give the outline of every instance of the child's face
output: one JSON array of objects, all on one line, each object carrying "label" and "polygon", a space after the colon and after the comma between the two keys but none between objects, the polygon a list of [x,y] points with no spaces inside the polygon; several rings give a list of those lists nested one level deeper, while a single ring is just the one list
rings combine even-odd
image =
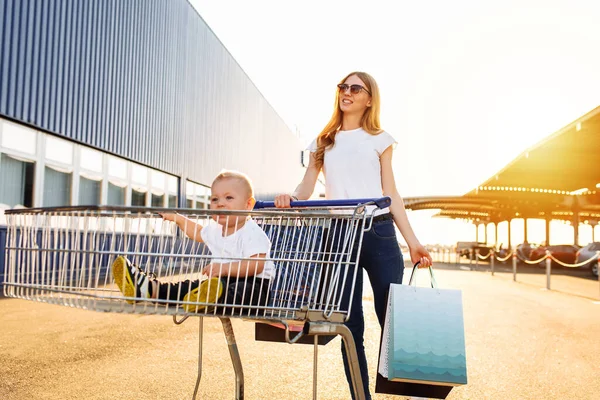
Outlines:
[{"label": "child's face", "polygon": [[[254,199],[250,197],[245,188],[237,179],[231,179],[225,178],[213,183],[211,190],[210,209],[219,210],[219,209],[228,210],[251,210],[254,205]],[[228,221],[227,225],[232,225],[236,223],[238,218],[231,216],[227,220],[226,216],[214,216],[213,218],[219,223],[224,225]],[[238,217],[244,219],[246,217]]]}]

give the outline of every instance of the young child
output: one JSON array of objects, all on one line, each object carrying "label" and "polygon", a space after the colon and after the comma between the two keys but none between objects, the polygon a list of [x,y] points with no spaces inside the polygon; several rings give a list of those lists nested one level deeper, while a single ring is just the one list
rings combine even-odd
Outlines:
[{"label": "young child", "polygon": [[[274,276],[274,264],[264,259],[269,257],[271,243],[264,231],[250,218],[244,215],[213,215],[206,227],[198,224],[182,215],[174,213],[163,213],[163,220],[172,221],[190,238],[207,245],[212,255],[212,262],[201,271],[209,278],[202,280],[189,280],[172,283],[159,282],[155,277],[129,262],[127,258],[120,256],[113,262],[112,268],[114,280],[121,291],[126,297],[131,297],[191,302],[199,302],[244,305],[265,305],[268,299],[270,279]],[[210,210],[252,210],[255,203],[251,182],[246,175],[235,171],[224,171],[215,178],[211,187]],[[204,310],[204,305],[187,304],[183,307],[190,312],[200,312]]]}]

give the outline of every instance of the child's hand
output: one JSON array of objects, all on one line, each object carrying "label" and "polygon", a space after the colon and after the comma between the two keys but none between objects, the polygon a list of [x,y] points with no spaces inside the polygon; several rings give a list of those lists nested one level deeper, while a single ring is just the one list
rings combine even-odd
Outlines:
[{"label": "child's hand", "polygon": [[173,221],[174,222],[176,218],[177,214],[175,213],[158,213],[163,219],[164,220],[169,221]]},{"label": "child's hand", "polygon": [[216,263],[216,264],[211,263],[204,268],[202,272],[210,278],[211,277],[219,276],[223,275],[227,275],[227,267],[224,265]]}]

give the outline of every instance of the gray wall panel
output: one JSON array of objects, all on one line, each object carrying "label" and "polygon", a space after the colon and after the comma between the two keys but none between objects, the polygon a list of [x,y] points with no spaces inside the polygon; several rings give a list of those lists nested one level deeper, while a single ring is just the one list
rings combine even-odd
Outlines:
[{"label": "gray wall panel", "polygon": [[259,193],[291,190],[303,172],[299,162],[300,144],[240,67],[188,2],[183,0],[0,0],[0,114],[4,116],[182,177],[206,184],[223,168],[240,169],[252,177]]}]

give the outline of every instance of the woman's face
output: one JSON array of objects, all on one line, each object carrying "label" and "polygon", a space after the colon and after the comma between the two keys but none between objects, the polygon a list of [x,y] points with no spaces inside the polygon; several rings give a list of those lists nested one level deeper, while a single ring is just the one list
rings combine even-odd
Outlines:
[{"label": "woman's face", "polygon": [[[348,86],[345,90],[339,89],[339,104],[340,110],[344,113],[349,113],[362,115],[367,108],[371,106],[371,97],[365,84],[357,75],[350,75],[343,83]],[[364,88],[357,93],[352,93],[351,86],[353,85],[359,85]]]}]

